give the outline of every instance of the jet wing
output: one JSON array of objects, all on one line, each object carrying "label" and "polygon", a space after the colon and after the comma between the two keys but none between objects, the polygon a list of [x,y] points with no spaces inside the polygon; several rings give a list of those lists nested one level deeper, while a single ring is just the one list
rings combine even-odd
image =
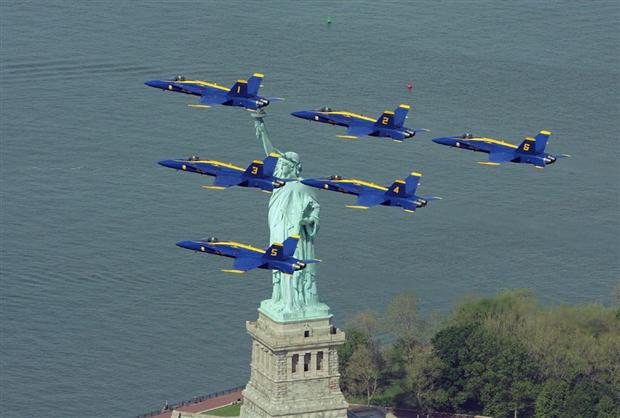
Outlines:
[{"label": "jet wing", "polygon": [[489,162],[496,163],[502,163],[511,161],[514,157],[514,153],[500,152],[491,152],[489,156]]},{"label": "jet wing", "polygon": [[347,130],[345,135],[338,135],[337,137],[341,138],[350,139],[356,139],[362,136],[368,135],[374,131],[374,128],[367,126],[350,126]]},{"label": "jet wing", "polygon": [[241,256],[235,259],[232,270],[222,270],[226,272],[243,273],[250,270],[257,268],[264,263],[261,257]]},{"label": "jet wing", "polygon": [[240,176],[234,176],[223,174],[219,174],[221,175],[216,175],[214,182],[214,186],[226,188],[234,186],[240,184],[245,180]]},{"label": "jet wing", "polygon": [[358,206],[370,207],[378,205],[382,203],[386,200],[383,194],[377,193],[363,193],[358,196],[357,203]]},{"label": "jet wing", "polygon": [[200,104],[203,105],[220,105],[227,101],[228,99],[227,97],[223,95],[203,94],[200,99]]}]

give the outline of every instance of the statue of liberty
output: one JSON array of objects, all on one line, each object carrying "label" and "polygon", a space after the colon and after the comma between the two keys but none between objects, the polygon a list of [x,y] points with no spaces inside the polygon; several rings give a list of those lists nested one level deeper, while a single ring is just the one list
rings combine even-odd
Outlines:
[{"label": "statue of liberty", "polygon": [[[320,206],[312,189],[297,181],[290,181],[284,186],[274,190],[270,199],[268,217],[271,243],[281,243],[291,235],[301,235],[295,254],[298,259],[315,259],[314,240],[320,225]],[[306,268],[289,275],[276,271],[272,272],[273,286],[271,299],[262,302],[260,309],[274,320],[284,321],[329,316],[329,306],[319,302],[316,285],[316,264],[308,264]],[[256,135],[262,142],[266,154],[276,153],[280,155],[274,174],[277,178],[300,178],[302,166],[298,153],[293,152],[281,152],[272,145],[264,124],[265,112],[260,110],[253,114],[255,121]]]}]

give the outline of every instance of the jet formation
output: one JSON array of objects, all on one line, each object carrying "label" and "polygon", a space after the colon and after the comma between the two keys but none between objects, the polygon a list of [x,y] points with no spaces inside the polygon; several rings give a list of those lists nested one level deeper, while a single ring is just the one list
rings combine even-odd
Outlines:
[{"label": "jet formation", "polygon": [[232,164],[213,160],[201,160],[198,156],[193,156],[186,160],[181,159],[173,160],[165,160],[159,161],[160,165],[181,171],[191,172],[215,177],[213,185],[203,187],[207,189],[222,190],[234,186],[258,188],[266,192],[271,192],[276,188],[284,186],[286,182],[292,179],[281,179],[274,176],[274,171],[280,154],[272,153],[262,161],[260,160],[255,160],[245,169]]},{"label": "jet formation", "polygon": [[177,242],[177,246],[198,252],[208,253],[236,259],[235,260],[232,269],[223,269],[222,272],[242,274],[250,270],[257,268],[271,270],[277,270],[283,273],[291,275],[296,271],[304,269],[308,264],[320,262],[318,259],[304,260],[295,258],[294,255],[300,236],[298,235],[292,235],[282,243],[273,243],[270,247],[265,250],[248,245],[232,241],[220,241],[214,237],[209,238],[205,240],[189,241],[183,241]]},{"label": "jet formation", "polygon": [[238,107],[242,107],[248,110],[255,111],[260,108],[268,106],[271,101],[284,99],[275,97],[270,98],[259,96],[258,93],[264,74],[256,73],[247,80],[240,79],[230,88],[219,85],[215,83],[198,80],[188,80],[184,77],[179,75],[172,80],[152,80],[145,82],[145,85],[167,91],[189,94],[190,95],[200,96],[200,100],[199,104],[188,105],[191,107],[204,108],[220,105]]},{"label": "jet formation", "polygon": [[396,180],[390,187],[386,187],[370,182],[362,180],[350,178],[343,178],[339,176],[332,176],[328,178],[315,178],[302,180],[302,184],[321,189],[334,191],[347,194],[358,195],[356,205],[347,205],[346,208],[359,209],[366,209],[377,205],[402,207],[405,212],[413,213],[417,209],[426,206],[429,201],[441,199],[435,196],[419,196],[415,194],[422,174],[418,172],[413,172],[404,180]]},{"label": "jet formation", "polygon": [[[442,198],[435,196],[421,196],[416,194],[422,174],[414,171],[405,179],[395,180],[390,187],[363,180],[334,176],[323,178],[294,179],[280,178],[274,175],[277,163],[281,155],[273,153],[263,160],[254,160],[246,169],[229,163],[192,156],[188,159],[162,160],[158,164],[177,170],[215,177],[213,185],[203,186],[208,189],[225,189],[235,186],[257,188],[269,193],[284,186],[290,181],[301,181],[305,186],[357,196],[356,204],[345,206],[354,209],[366,209],[376,206],[396,206],[411,214],[431,201]],[[294,257],[300,235],[292,235],[282,243],[273,243],[267,250],[232,241],[221,241],[213,237],[202,240],[177,242],[177,246],[199,252],[214,254],[235,259],[232,269],[221,270],[230,273],[243,273],[256,268],[281,271],[286,274],[291,274],[321,260],[303,260]],[[293,116],[311,121],[346,127],[346,133],[337,137],[347,139],[356,139],[363,136],[389,138],[399,143],[429,129],[414,129],[403,126],[411,106],[402,103],[393,111],[386,110],[378,119],[346,111],[336,111],[328,107],[317,110],[304,110],[293,112]],[[239,80],[230,88],[206,81],[188,80],[179,75],[172,80],[147,80],[146,85],[167,91],[183,93],[200,97],[198,104],[188,106],[203,108],[219,105],[241,107],[250,111],[260,111],[274,100],[283,99],[258,96],[264,74],[256,73],[247,80]],[[489,154],[488,160],[478,163],[495,166],[508,162],[530,164],[540,169],[570,155],[546,153],[545,149],[551,133],[547,131],[540,131],[534,138],[528,137],[519,145],[495,139],[467,134],[432,139],[439,144]]]},{"label": "jet formation", "polygon": [[401,142],[416,135],[416,133],[421,132],[428,131],[428,129],[418,129],[416,130],[403,126],[409,110],[411,106],[402,104],[393,111],[385,110],[381,116],[377,119],[359,114],[346,111],[336,111],[328,107],[325,107],[319,110],[305,110],[293,112],[292,115],[299,118],[335,125],[348,127],[345,135],[337,135],[337,137],[345,139],[358,139],[359,137],[366,136],[390,138],[397,142]]},{"label": "jet formation", "polygon": [[479,162],[479,164],[497,166],[503,163],[509,162],[531,164],[540,169],[544,168],[547,165],[555,163],[557,159],[571,156],[564,154],[550,154],[544,151],[551,134],[549,131],[541,131],[533,138],[527,137],[519,146],[499,140],[483,137],[478,137],[471,134],[464,134],[460,136],[443,137],[432,139],[436,143],[452,147],[470,150],[489,154],[489,160],[484,162]]}]

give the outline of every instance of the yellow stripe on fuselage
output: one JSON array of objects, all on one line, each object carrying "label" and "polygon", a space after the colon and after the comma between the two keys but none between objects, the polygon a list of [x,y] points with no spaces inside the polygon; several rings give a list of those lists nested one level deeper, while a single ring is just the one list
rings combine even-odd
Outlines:
[{"label": "yellow stripe on fuselage", "polygon": [[344,179],[340,180],[328,180],[334,183],[351,183],[358,184],[366,186],[380,190],[386,191],[389,189],[385,187],[374,183],[356,179]]},{"label": "yellow stripe on fuselage", "polygon": [[339,112],[316,112],[320,114],[331,115],[340,115],[348,117],[352,117],[361,119],[369,121],[376,122],[376,119],[366,116],[349,112],[343,111]]},{"label": "yellow stripe on fuselage", "polygon": [[245,244],[229,241],[227,242],[212,242],[207,244],[212,245],[218,246],[219,245],[226,246],[230,246],[234,248],[241,248],[261,253],[265,253],[265,250],[258,248]]},{"label": "yellow stripe on fuselage", "polygon": [[[200,163],[209,164],[217,166],[225,167],[233,169],[240,171],[245,171],[245,169],[234,165],[230,163],[226,163],[214,160],[198,160],[194,161],[188,161],[186,162],[193,163]],[[185,161],[187,160],[182,160]]]},{"label": "yellow stripe on fuselage", "polygon": [[469,139],[465,139],[464,141],[475,141],[506,146],[512,148],[516,149],[519,147],[516,145],[512,144],[499,140],[488,138],[473,138]]},{"label": "yellow stripe on fuselage", "polygon": [[230,89],[220,85],[199,80],[188,80],[184,81],[174,81],[174,83],[182,85],[185,84],[191,84],[210,87],[225,91],[230,91]]}]

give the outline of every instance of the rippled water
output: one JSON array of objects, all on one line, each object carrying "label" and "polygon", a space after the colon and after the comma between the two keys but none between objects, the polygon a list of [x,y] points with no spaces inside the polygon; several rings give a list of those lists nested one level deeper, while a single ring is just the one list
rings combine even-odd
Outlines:
[{"label": "rippled water", "polygon": [[[321,191],[322,225],[316,254],[321,258],[319,290],[340,324],[362,309],[380,309],[397,292],[415,288],[426,308],[446,310],[464,294],[491,294],[505,288],[527,287],[549,303],[610,302],[609,292],[620,273],[619,178],[619,5],[612,1],[582,2],[135,2],[0,2],[1,210],[1,334],[0,415],[4,417],[90,417],[131,416],[173,401],[245,383],[248,376],[249,341],[243,321],[255,319],[257,304],[271,292],[265,271],[232,278],[220,272],[230,261],[192,254],[174,247],[175,241],[215,235],[258,245],[267,245],[266,195],[252,190],[205,191],[198,176],[177,174],[155,164],[160,159],[186,157],[194,153],[243,165],[262,155],[249,115],[237,108],[189,109],[195,98],[162,93],[142,85],[145,80],[178,74],[229,84],[256,71],[265,72],[263,93],[288,98],[269,107],[268,129],[277,147],[301,153],[305,176],[344,175],[387,183],[415,169],[424,173],[420,192],[445,197],[411,216],[383,207],[361,212],[343,209],[353,198]],[[524,166],[487,167],[476,164],[482,156],[438,146],[430,138],[470,131],[515,142],[544,128],[554,132],[548,150],[575,156],[540,171]],[[335,138],[342,130],[289,117],[291,111],[326,105],[376,116],[402,102],[413,104],[408,125],[433,129],[404,144],[370,138],[348,143]],[[410,95],[405,88],[408,79],[415,85]]]}]

